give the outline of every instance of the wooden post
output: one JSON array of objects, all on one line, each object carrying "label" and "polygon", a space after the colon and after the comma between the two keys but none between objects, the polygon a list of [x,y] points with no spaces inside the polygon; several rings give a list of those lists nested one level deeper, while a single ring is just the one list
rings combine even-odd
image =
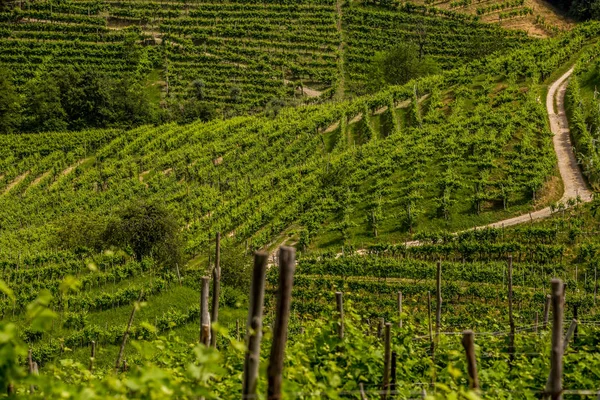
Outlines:
[{"label": "wooden post", "polygon": [[429,290],[428,292],[427,304],[428,314],[428,324],[429,334],[430,344],[430,348],[432,355],[432,360],[433,358],[434,345],[433,338],[432,328],[431,307],[431,294]]},{"label": "wooden post", "polygon": [[546,330],[547,328],[549,318],[549,314],[551,303],[551,295],[547,294],[546,299],[544,307],[544,316],[543,329]]},{"label": "wooden post", "polygon": [[133,305],[128,324],[125,331],[123,336],[122,341],[118,355],[115,365],[115,372],[118,372],[120,366],[122,361],[125,348],[128,337],[134,318],[138,305],[141,300],[143,295],[143,291],[140,291],[139,297],[137,302]]},{"label": "wooden post", "polygon": [[381,397],[385,400],[388,396],[389,390],[391,371],[391,323],[385,323],[385,331],[384,354],[384,363],[383,386],[383,392]]},{"label": "wooden post", "polygon": [[[210,343],[210,316],[208,308],[209,297],[209,293],[210,277],[202,277],[202,281],[200,303],[200,343]],[[208,337],[205,337],[204,326],[208,326],[209,330]]]},{"label": "wooden post", "polygon": [[390,395],[393,399],[396,393],[397,375],[397,353],[393,351],[391,354],[391,369],[390,374],[391,372],[390,383],[391,381],[390,388]]},{"label": "wooden post", "polygon": [[437,261],[437,276],[436,289],[437,293],[436,318],[436,334],[438,338],[441,330],[441,317],[442,301],[441,286],[442,272],[441,265],[441,261]]},{"label": "wooden post", "polygon": [[578,323],[577,325],[578,317],[578,306],[576,305],[574,305],[573,310],[573,320],[575,321],[575,325],[573,335],[573,340],[574,346],[577,342],[578,338]]},{"label": "wooden post", "polygon": [[210,326],[209,324],[205,324],[201,326],[201,344],[202,344],[208,347],[210,344],[210,336],[211,338]]},{"label": "wooden post", "polygon": [[576,319],[573,319],[569,327],[564,339],[563,346],[563,355],[566,351],[568,347],[569,343],[569,342],[575,331],[578,323]]},{"label": "wooden post", "polygon": [[[28,353],[28,366],[29,374],[32,375],[33,375],[34,371],[32,355],[32,350],[33,349],[29,348]],[[35,388],[33,384],[31,385],[30,386],[30,392],[32,395],[35,391]]]},{"label": "wooden post", "polygon": [[402,328],[403,323],[402,318],[402,302],[403,298],[402,293],[400,290],[398,293],[398,306],[399,324],[399,328]]},{"label": "wooden post", "polygon": [[[217,323],[218,319],[219,306],[220,288],[220,279],[221,275],[220,260],[220,232],[217,232],[216,237],[215,265],[215,267],[213,270],[213,289],[212,308],[211,323],[213,324]],[[216,332],[211,332],[211,347],[216,348],[216,341],[217,337]]]},{"label": "wooden post", "polygon": [[96,355],[96,343],[95,341],[91,341],[91,349],[90,364],[89,368],[90,372],[93,372],[95,359]]},{"label": "wooden post", "polygon": [[469,378],[469,383],[470,389],[475,390],[479,390],[479,385],[477,369],[475,353],[474,346],[474,334],[472,330],[465,330],[463,334],[462,344],[465,350],[467,361],[467,367]]},{"label": "wooden post", "polygon": [[[260,354],[260,346],[262,338],[262,328],[265,285],[265,277],[268,259],[268,254],[263,252],[257,252],[254,256],[254,265],[250,292],[246,339],[247,348],[245,356],[243,382],[243,386],[242,399],[251,399],[256,398],[256,390],[259,370]],[[237,323],[238,337],[239,335],[239,319]]]},{"label": "wooden post", "polygon": [[553,316],[552,337],[551,368],[546,391],[552,400],[558,400],[562,399],[562,373],[563,367],[562,363],[563,351],[563,339],[562,335],[563,315],[563,292],[564,288],[563,283],[560,279],[552,279],[551,283],[552,291],[552,302]]},{"label": "wooden post", "polygon": [[597,272],[597,266],[595,266],[594,271],[594,305],[596,305],[597,294],[598,290]]},{"label": "wooden post", "polygon": [[179,284],[181,286],[182,286],[182,282],[180,272],[178,265],[177,263],[176,265],[176,270],[178,278]]},{"label": "wooden post", "polygon": [[512,279],[513,275],[513,260],[512,255],[508,255],[508,294],[509,316],[510,333],[509,336],[509,346],[508,350],[509,354],[509,364],[512,369],[512,363],[514,360],[514,354],[515,350],[514,345],[515,327],[513,313],[513,283]]},{"label": "wooden post", "polygon": [[282,397],[282,375],[285,347],[287,339],[288,324],[290,315],[291,297],[295,267],[295,249],[291,247],[282,246],[279,251],[279,284],[275,320],[270,358],[267,372],[268,378],[268,400],[280,400]]},{"label": "wooden post", "polygon": [[344,320],[343,299],[343,293],[341,292],[337,292],[335,293],[337,309],[339,316],[338,335],[340,339],[344,339]]},{"label": "wooden post", "polygon": [[367,398],[364,390],[364,386],[362,382],[360,383],[359,384],[359,388],[361,399],[362,400],[367,400]]},{"label": "wooden post", "polygon": [[236,319],[236,340],[239,341],[240,341],[240,328],[239,319]]}]

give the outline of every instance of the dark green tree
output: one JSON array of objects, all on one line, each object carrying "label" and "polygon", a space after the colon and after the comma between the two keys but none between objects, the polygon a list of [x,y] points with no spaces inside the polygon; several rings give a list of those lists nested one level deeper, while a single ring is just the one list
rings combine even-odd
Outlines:
[{"label": "dark green tree", "polygon": [[173,214],[161,204],[153,202],[139,200],[132,203],[119,212],[113,220],[109,222],[105,232],[106,242],[118,247],[131,249],[136,259],[140,260],[144,257],[151,256],[155,258],[160,265],[171,268],[182,262],[182,242],[179,226]]},{"label": "dark green tree", "polygon": [[12,133],[18,126],[20,122],[20,99],[14,87],[10,71],[4,69],[0,69],[0,133]]}]

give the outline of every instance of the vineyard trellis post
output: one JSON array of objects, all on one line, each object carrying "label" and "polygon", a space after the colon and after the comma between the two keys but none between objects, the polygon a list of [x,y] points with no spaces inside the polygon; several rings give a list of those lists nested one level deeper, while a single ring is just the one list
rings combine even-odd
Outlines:
[{"label": "vineyard trellis post", "polygon": [[570,325],[564,338],[563,347],[563,355],[567,349],[569,345],[570,340],[574,333],[576,329],[577,325],[577,320],[573,318]]},{"label": "vineyard trellis post", "polygon": [[442,304],[441,283],[442,275],[441,264],[441,260],[438,260],[437,265],[436,291],[437,298],[436,311],[436,335],[439,336],[441,329],[441,314]]},{"label": "vineyard trellis post", "polygon": [[432,326],[431,305],[431,293],[432,292],[428,291],[427,303],[428,317],[428,328],[429,332],[430,348],[432,360],[433,360],[434,356],[434,344]]},{"label": "vineyard trellis post", "polygon": [[[263,310],[264,302],[265,282],[265,278],[268,259],[268,254],[263,252],[256,252],[254,258],[254,264],[250,292],[246,339],[247,348],[245,356],[242,397],[243,399],[254,398],[256,395],[256,386],[258,378],[260,355],[260,347],[262,336]],[[239,319],[236,322],[236,329],[239,339]]]},{"label": "vineyard trellis post", "polygon": [[95,359],[96,355],[96,343],[95,341],[91,341],[91,347],[90,364],[89,368],[90,372],[93,372]]},{"label": "vineyard trellis post", "polygon": [[[219,306],[220,288],[220,279],[221,275],[220,260],[220,241],[221,237],[220,232],[216,232],[215,266],[213,272],[213,291],[212,306],[211,323],[213,324],[217,323],[218,319]],[[215,331],[211,332],[211,337],[210,341],[211,347],[216,348],[217,342],[216,344],[217,335]]]},{"label": "vineyard trellis post", "polygon": [[295,267],[295,249],[291,247],[283,246],[279,248],[279,284],[275,320],[269,364],[267,372],[268,378],[268,400],[280,400],[282,396],[282,376],[285,346],[287,341],[288,325],[290,314],[291,298]]},{"label": "vineyard trellis post", "polygon": [[564,310],[563,306],[564,290],[563,282],[559,279],[554,278],[551,282],[551,289],[553,316],[552,336],[551,359],[551,367],[549,377],[546,388],[546,394],[553,400],[558,400],[562,399],[562,377],[563,339],[562,335],[563,327],[563,316]]},{"label": "vineyard trellis post", "polygon": [[509,365],[511,368],[514,360],[514,353],[515,351],[514,344],[515,328],[513,312],[513,280],[512,282],[513,274],[513,259],[512,255],[508,255],[508,295],[509,317],[510,332],[509,335],[509,345],[508,349],[509,355]]},{"label": "vineyard trellis post", "polygon": [[551,303],[551,295],[547,294],[549,295],[546,295],[546,299],[544,307],[544,314],[543,329],[546,330],[547,328],[548,323],[549,319],[549,314]]},{"label": "vineyard trellis post", "polygon": [[339,316],[338,335],[339,338],[342,339],[344,338],[344,319],[343,298],[343,293],[341,292],[336,292],[335,295],[336,299],[337,311]]},{"label": "vineyard trellis post", "polygon": [[466,354],[467,362],[467,370],[469,377],[469,383],[470,389],[475,390],[479,390],[479,384],[476,361],[474,346],[474,332],[471,330],[467,330],[463,332],[462,344],[464,348]]},{"label": "vineyard trellis post", "polygon": [[134,303],[126,329],[123,335],[122,341],[118,355],[115,365],[115,372],[118,372],[123,356],[127,340],[134,318],[136,311],[138,307],[138,303],[141,302],[143,295],[143,290],[139,293],[138,302]]},{"label": "vineyard trellis post", "polygon": [[402,328],[403,323],[402,318],[402,302],[403,298],[402,291],[399,291],[397,295],[398,306],[399,324],[398,323],[399,328]]},{"label": "vineyard trellis post", "polygon": [[[210,316],[208,308],[209,297],[209,293],[210,277],[202,277],[201,284],[200,309],[200,343],[206,344],[210,344]],[[208,335],[206,332],[204,327],[208,327]]]},{"label": "vineyard trellis post", "polygon": [[383,386],[383,392],[381,397],[383,400],[387,399],[389,392],[390,381],[391,371],[391,323],[387,322],[385,325],[385,330],[384,353],[384,363]]},{"label": "vineyard trellis post", "polygon": [[397,376],[397,353],[394,351],[392,351],[391,356],[391,367],[390,372],[391,376],[390,379],[390,393],[392,397],[396,394]]}]

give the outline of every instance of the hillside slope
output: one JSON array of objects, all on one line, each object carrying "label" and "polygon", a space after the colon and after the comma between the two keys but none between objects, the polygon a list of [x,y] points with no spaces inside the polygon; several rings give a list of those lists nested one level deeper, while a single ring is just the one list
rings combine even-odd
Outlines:
[{"label": "hillside slope", "polygon": [[[192,98],[192,83],[200,87],[202,100],[215,106],[224,116],[259,109],[285,102],[294,103],[302,101],[303,96],[328,98],[360,87],[366,81],[365,70],[375,50],[383,50],[400,41],[417,39],[425,43],[424,52],[435,57],[443,68],[450,68],[492,52],[515,47],[528,40],[523,34],[505,31],[494,26],[454,18],[454,14],[436,16],[424,10],[387,11],[338,3],[332,0],[305,0],[288,5],[278,1],[259,3],[250,1],[220,2],[209,1],[198,4],[193,2],[131,1],[92,2],[85,0],[12,3],[14,8],[0,12],[0,63],[14,72],[16,81],[20,86],[40,71],[50,71],[65,65],[80,67],[89,66],[113,76],[129,72],[145,79],[147,86],[160,89],[163,101]],[[344,85],[345,79],[356,85]]]},{"label": "hillside slope", "polygon": [[0,168],[1,239],[3,251],[36,250],[52,246],[53,232],[69,220],[92,215],[107,216],[131,199],[142,197],[165,201],[175,212],[185,230],[190,258],[202,252],[216,230],[224,233],[228,240],[262,249],[291,227],[291,235],[317,246],[355,245],[365,240],[400,240],[415,230],[447,229],[458,230],[495,221],[557,201],[561,194],[550,133],[538,83],[579,50],[596,31],[596,25],[588,25],[562,38],[463,68],[349,102],[288,109],[275,118],[256,116],[182,126],[143,127],[129,132],[108,131],[37,136],[13,135],[0,137],[4,154]]}]

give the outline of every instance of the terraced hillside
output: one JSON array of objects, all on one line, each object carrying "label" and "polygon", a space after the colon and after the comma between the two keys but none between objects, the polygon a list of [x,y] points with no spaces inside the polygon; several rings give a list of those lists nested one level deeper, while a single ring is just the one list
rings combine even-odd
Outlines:
[{"label": "terraced hillside", "polygon": [[[1,167],[2,249],[13,252],[25,247],[32,251],[51,247],[55,230],[78,215],[106,217],[129,200],[136,198],[158,199],[172,207],[185,231],[189,258],[200,255],[215,232],[223,232],[229,240],[258,250],[287,232],[305,245],[326,246],[356,245],[379,236],[399,241],[413,231],[433,229],[462,229],[491,222],[559,200],[561,193],[554,152],[538,83],[581,48],[595,28],[590,25],[571,34],[568,38],[554,40],[458,70],[348,102],[288,109],[276,117],[255,116],[181,126],[142,127],[128,132],[108,131],[39,135],[7,135],[2,137],[3,158]],[[549,50],[555,57],[545,58]]]},{"label": "terraced hillside", "polygon": [[189,98],[193,86],[200,89],[202,100],[215,105],[226,115],[248,109],[261,109],[284,101],[293,103],[304,97],[329,97],[358,89],[365,83],[365,68],[376,50],[383,50],[400,41],[417,39],[424,42],[424,51],[434,56],[445,69],[491,52],[514,47],[527,40],[525,35],[478,23],[453,20],[452,15],[433,17],[423,15],[422,10],[385,11],[326,0],[296,2],[292,4],[277,2],[256,3],[247,1],[224,2],[204,2],[114,1],[52,0],[43,2],[30,1],[14,2],[0,14],[0,64],[13,70],[17,83],[22,84],[39,71],[52,70],[62,65],[89,66],[112,75],[134,72],[150,86],[160,88],[163,98]]}]

